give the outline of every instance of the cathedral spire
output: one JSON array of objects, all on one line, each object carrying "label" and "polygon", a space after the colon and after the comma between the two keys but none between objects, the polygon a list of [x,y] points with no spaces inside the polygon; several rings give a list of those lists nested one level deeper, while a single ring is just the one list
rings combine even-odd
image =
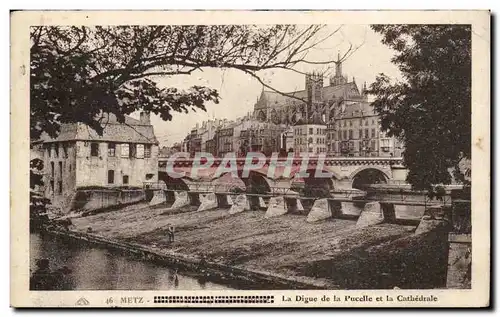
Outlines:
[{"label": "cathedral spire", "polygon": [[335,61],[336,67],[335,77],[342,77],[342,63],[340,59],[340,52],[338,52],[338,55],[336,63]]}]

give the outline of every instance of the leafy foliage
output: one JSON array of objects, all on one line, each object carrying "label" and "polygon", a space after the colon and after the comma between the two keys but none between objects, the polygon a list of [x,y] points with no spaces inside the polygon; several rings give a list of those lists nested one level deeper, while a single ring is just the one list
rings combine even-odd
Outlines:
[{"label": "leafy foliage", "polygon": [[[307,51],[336,33],[338,29],[320,38],[322,25],[304,26],[279,25],[267,26],[237,25],[187,25],[183,26],[167,25],[163,26],[111,26],[81,27],[47,26],[31,28],[31,137],[36,140],[43,131],[56,137],[62,123],[82,122],[102,134],[104,116],[102,112],[114,113],[120,122],[124,122],[124,116],[138,110],[148,111],[158,115],[165,120],[171,120],[173,112],[185,112],[198,109],[204,110],[207,102],[217,103],[220,97],[216,90],[208,87],[194,86],[187,90],[179,90],[173,87],[163,88],[158,86],[154,79],[160,76],[187,75],[207,67],[238,69],[252,76],[268,87],[256,72],[263,70],[279,68],[291,70],[300,63],[328,64],[332,61],[306,61]],[[349,49],[342,58],[346,59],[353,50]]]},{"label": "leafy foliage", "polygon": [[471,151],[471,25],[373,25],[372,29],[382,35],[382,42],[394,50],[396,55],[391,59],[403,74],[403,81],[394,83],[384,74],[377,75],[376,82],[371,85],[368,93],[375,95],[374,107],[381,116],[382,129],[388,131],[389,136],[398,136],[405,144],[404,157],[405,163],[409,170],[407,181],[417,189],[433,189],[433,184],[449,184],[452,180],[448,169],[453,168],[455,176],[464,181],[463,173],[458,166],[463,159],[470,159]]},{"label": "leafy foliage", "polygon": [[44,213],[46,209],[46,205],[50,204],[50,200],[44,197],[40,194],[35,191],[36,186],[43,186],[43,177],[42,173],[43,169],[43,160],[36,158],[30,161],[30,219],[41,219],[40,216]]}]

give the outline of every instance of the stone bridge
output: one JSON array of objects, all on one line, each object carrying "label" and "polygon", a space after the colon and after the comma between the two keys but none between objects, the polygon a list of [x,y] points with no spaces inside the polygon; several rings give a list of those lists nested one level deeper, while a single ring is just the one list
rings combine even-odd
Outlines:
[{"label": "stone bridge", "polygon": [[[237,187],[248,192],[253,188],[261,188],[255,192],[270,192],[280,188],[284,190],[300,186],[322,187],[334,190],[362,189],[364,185],[387,183],[399,183],[404,182],[407,170],[402,166],[403,158],[387,157],[316,157],[304,158],[300,157],[272,159],[268,158],[260,164],[256,164],[258,160],[251,161],[244,158],[235,158],[231,161],[217,158],[210,162],[180,157],[175,159],[159,158],[159,180],[171,187],[188,190],[201,190],[203,185],[207,191],[226,191],[232,188]],[[245,164],[255,164],[250,171],[244,169]],[[172,177],[172,172],[178,173],[177,177]],[[223,164],[223,172],[217,171]],[[206,187],[211,185],[213,190]]]}]

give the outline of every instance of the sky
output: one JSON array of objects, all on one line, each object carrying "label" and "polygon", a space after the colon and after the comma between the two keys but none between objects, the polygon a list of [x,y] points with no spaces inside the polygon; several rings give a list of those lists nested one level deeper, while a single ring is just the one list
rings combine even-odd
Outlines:
[{"label": "sky", "polygon": [[[173,113],[172,121],[164,121],[157,116],[152,115],[151,120],[161,146],[169,146],[176,142],[181,142],[184,138],[197,123],[213,118],[232,120],[253,111],[253,107],[263,88],[257,80],[239,70],[210,68],[194,72],[190,75],[179,75],[155,79],[160,86],[170,86],[185,89],[195,85],[201,85],[217,89],[220,95],[220,104],[206,103],[207,112],[199,110],[187,113]],[[354,76],[357,84],[360,89],[365,81],[369,85],[374,82],[377,74],[383,73],[396,80],[401,78],[400,72],[394,64],[390,61],[395,52],[381,43],[381,36],[370,29],[369,25],[329,25],[325,32],[332,32],[340,27],[339,31],[328,40],[320,44],[318,49],[310,49],[307,60],[337,60],[337,53],[343,54],[349,47],[351,42],[353,47],[360,46],[342,65],[343,74],[348,76],[350,82]],[[265,82],[280,91],[287,92],[304,89],[305,80],[304,75],[292,71],[282,70],[274,70],[259,73]],[[321,65],[298,65],[297,69],[304,72],[314,71],[326,71],[334,74],[334,63],[329,66]],[[324,84],[328,85],[328,79],[324,78]]]}]

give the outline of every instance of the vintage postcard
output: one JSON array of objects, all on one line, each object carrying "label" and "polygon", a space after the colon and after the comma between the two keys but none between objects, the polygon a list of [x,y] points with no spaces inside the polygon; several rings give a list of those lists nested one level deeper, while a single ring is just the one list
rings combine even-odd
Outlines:
[{"label": "vintage postcard", "polygon": [[21,11],[11,12],[11,306],[18,307],[486,307],[490,306],[490,11]]}]

